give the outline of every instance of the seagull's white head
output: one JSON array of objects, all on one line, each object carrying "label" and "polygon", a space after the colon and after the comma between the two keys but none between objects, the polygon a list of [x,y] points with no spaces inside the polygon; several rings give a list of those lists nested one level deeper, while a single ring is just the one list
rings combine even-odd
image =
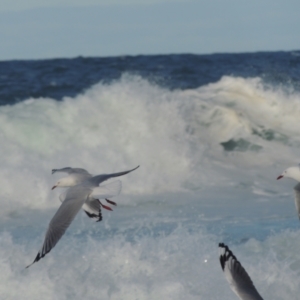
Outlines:
[{"label": "seagull's white head", "polygon": [[52,190],[56,188],[57,187],[70,187],[75,185],[78,184],[76,180],[74,180],[73,176],[69,176],[62,178],[57,182],[56,183],[52,188]]},{"label": "seagull's white head", "polygon": [[296,181],[300,182],[300,165],[298,166],[290,167],[285,170],[281,175],[277,177],[277,181],[278,180],[284,177],[289,178],[295,179]]}]

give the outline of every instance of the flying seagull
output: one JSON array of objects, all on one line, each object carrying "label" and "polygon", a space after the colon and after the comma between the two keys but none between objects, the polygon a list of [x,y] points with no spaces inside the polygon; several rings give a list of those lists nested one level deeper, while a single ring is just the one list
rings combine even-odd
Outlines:
[{"label": "flying seagull", "polygon": [[[84,204],[91,202],[99,198],[99,192],[101,197],[103,197],[103,190],[100,184],[105,181],[111,178],[121,176],[129,173],[137,169],[139,166],[131,170],[126,171],[117,173],[97,175],[97,176],[90,177],[83,181],[83,182],[69,188],[66,193],[65,197],[61,205],[55,214],[50,222],[47,230],[45,235],[44,242],[36,257],[32,263],[25,268],[27,268],[45,256],[57,243],[63,235],[77,214]],[[106,194],[107,198],[111,196]]]},{"label": "flying seagull", "polygon": [[[114,205],[118,205],[114,202],[104,197],[110,194],[110,197],[117,196],[121,192],[122,184],[120,180],[116,181],[112,182],[105,185],[101,185],[102,190],[102,196],[100,197],[101,193],[98,191],[99,195],[99,199],[94,199],[85,203],[82,207],[87,216],[94,219],[98,222],[102,220],[102,216],[101,207],[105,208],[104,209],[112,211],[111,207],[103,204],[100,200],[101,197],[106,200],[109,204]],[[58,181],[56,183],[52,188],[52,190],[58,187],[69,187],[74,186],[81,183],[87,179],[93,177],[89,172],[81,168],[76,168],[67,167],[59,169],[53,169],[52,174],[59,172],[66,173],[69,175],[62,178]],[[59,196],[60,201],[63,202],[66,196],[67,190]]]}]

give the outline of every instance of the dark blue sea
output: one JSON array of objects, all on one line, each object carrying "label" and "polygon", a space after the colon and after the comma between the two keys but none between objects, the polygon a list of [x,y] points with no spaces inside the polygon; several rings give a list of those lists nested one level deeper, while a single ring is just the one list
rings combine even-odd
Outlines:
[{"label": "dark blue sea", "polygon": [[[251,276],[262,296],[267,299],[298,299],[300,272],[300,226],[293,199],[293,179],[276,180],[283,170],[300,162],[300,51],[198,55],[191,54],[106,57],[82,57],[63,59],[0,61],[0,264],[1,272],[0,299],[64,299],[161,300],[234,299],[233,295],[222,273],[218,260],[218,242],[227,243]],[[41,246],[49,222],[60,205],[59,196],[64,190],[58,188],[52,191],[51,187],[64,175],[60,173],[51,174],[52,168],[81,167],[93,174],[112,173],[130,169],[138,165],[139,169],[122,178],[122,193],[113,199],[118,205],[111,211],[103,210],[103,221],[96,223],[81,211],[53,250],[28,269],[24,268],[32,262]]]}]

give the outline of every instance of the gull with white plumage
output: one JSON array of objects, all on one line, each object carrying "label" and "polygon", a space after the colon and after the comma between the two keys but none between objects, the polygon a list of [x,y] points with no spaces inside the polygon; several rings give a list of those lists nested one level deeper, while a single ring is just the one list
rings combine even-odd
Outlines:
[{"label": "gull with white plumage", "polygon": [[294,192],[295,194],[294,196],[295,204],[299,219],[300,219],[300,164],[297,166],[290,167],[283,171],[283,173],[277,177],[277,181],[278,180],[285,177],[286,178],[290,178],[295,180],[299,182],[294,188]]},{"label": "gull with white plumage", "polygon": [[[137,169],[139,166],[131,170],[116,173],[93,176],[83,175],[87,177],[80,183],[70,187],[66,192],[61,205],[50,222],[41,248],[33,262],[25,268],[27,268],[45,256],[57,243],[63,235],[81,208],[86,204],[89,206],[99,198],[108,198],[115,195],[109,194],[103,195],[104,190],[100,184],[105,181],[111,178],[125,175]],[[64,180],[60,180],[56,186],[66,186],[66,181],[71,182],[71,178]],[[73,181],[75,181],[76,176],[74,176]]]},{"label": "gull with white plumage", "polygon": [[[119,180],[104,185],[103,184],[99,187],[98,192],[99,198],[88,201],[83,204],[82,209],[84,210],[88,217],[95,219],[98,222],[102,220],[102,216],[101,207],[105,208],[104,209],[112,211],[111,207],[103,204],[100,200],[101,198],[106,200],[110,204],[116,206],[116,202],[107,199],[109,194],[111,197],[119,195],[122,188],[122,182]],[[59,169],[53,169],[51,174],[60,173],[67,173],[68,176],[59,179],[52,188],[52,190],[58,187],[64,188],[74,186],[94,176],[86,170],[81,168],[76,168],[66,167]],[[67,190],[59,196],[60,201],[63,202],[66,196]],[[101,188],[102,192],[99,192]]]}]

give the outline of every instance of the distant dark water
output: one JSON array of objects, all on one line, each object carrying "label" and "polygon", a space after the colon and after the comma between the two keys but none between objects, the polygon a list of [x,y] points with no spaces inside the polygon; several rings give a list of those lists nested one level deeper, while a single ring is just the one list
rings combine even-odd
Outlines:
[{"label": "distant dark water", "polygon": [[70,59],[0,61],[0,105],[13,104],[29,98],[48,97],[59,100],[66,96],[72,97],[99,82],[107,83],[119,79],[122,74],[127,73],[141,76],[151,82],[170,89],[186,89],[195,88],[218,81],[224,75],[245,77],[261,77],[265,82],[290,88],[300,91],[300,52],[271,52],[228,54],[196,55],[187,54],[171,55],[149,55],[89,58],[81,57]]}]

